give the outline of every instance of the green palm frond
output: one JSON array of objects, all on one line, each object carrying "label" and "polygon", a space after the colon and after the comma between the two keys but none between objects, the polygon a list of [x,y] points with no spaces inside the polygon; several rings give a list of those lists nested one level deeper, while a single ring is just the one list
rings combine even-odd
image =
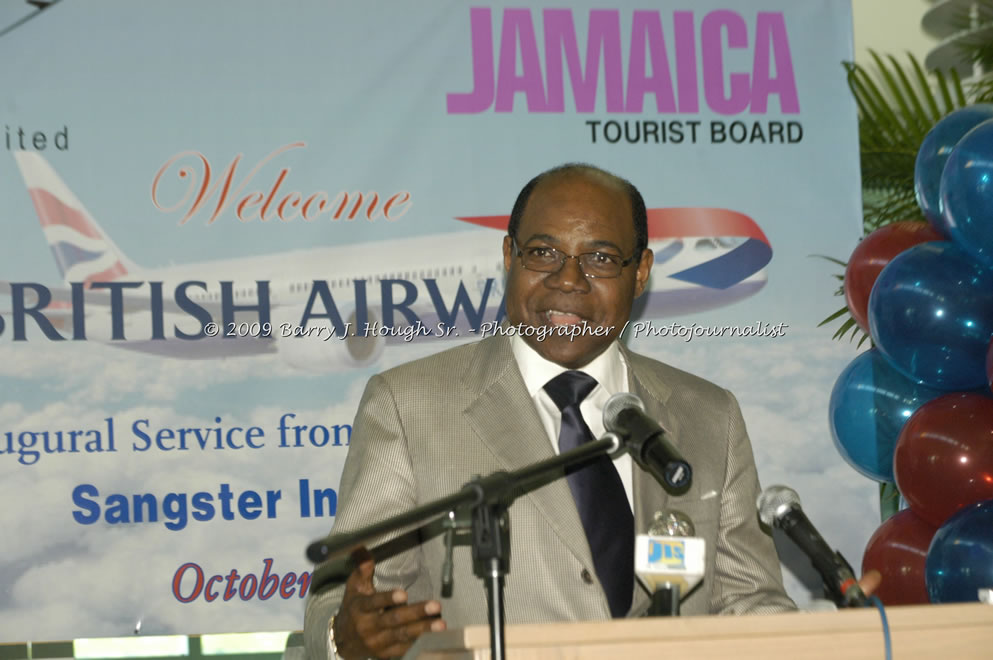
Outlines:
[{"label": "green palm frond", "polygon": [[989,69],[990,72],[978,78],[972,85],[970,90],[977,103],[993,103],[993,64]]},{"label": "green palm frond", "polygon": [[[909,66],[904,66],[892,56],[884,58],[871,51],[875,71],[871,73],[856,63],[848,65],[848,81],[859,110],[860,152],[864,191],[885,197],[890,203],[913,198],[914,163],[923,139],[938,120],[952,111],[969,104],[962,83],[955,72],[927,74],[915,58],[908,55]],[[887,223],[877,216],[880,208],[870,203],[865,210],[865,229],[872,229]],[[906,213],[910,207],[904,205],[899,210]],[[920,215],[911,211],[913,218]]]},{"label": "green palm frond", "polygon": [[[917,154],[926,135],[941,118],[953,111],[970,104],[965,88],[956,71],[926,73],[916,58],[908,54],[908,62],[903,64],[892,56],[884,57],[870,50],[873,65],[871,70],[856,63],[845,63],[849,86],[858,107],[863,199],[863,231],[867,234],[891,222],[924,219],[917,203],[914,191],[914,168]],[[819,327],[843,319],[841,324],[834,334],[834,339],[859,337],[859,347],[869,339],[852,318],[846,306],[820,322]],[[842,295],[844,290],[840,289],[834,295]],[[989,89],[993,93],[993,80]]]},{"label": "green palm frond", "polygon": [[912,179],[905,187],[894,186],[889,188],[863,189],[863,224],[865,233],[869,233],[885,225],[900,221],[925,221],[924,217],[917,202],[913,187]]}]

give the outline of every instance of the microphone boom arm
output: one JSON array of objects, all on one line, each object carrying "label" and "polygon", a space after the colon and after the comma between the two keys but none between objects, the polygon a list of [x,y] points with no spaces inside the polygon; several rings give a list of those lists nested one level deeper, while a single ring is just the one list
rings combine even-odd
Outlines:
[{"label": "microphone boom arm", "polygon": [[[475,574],[484,581],[487,595],[492,660],[505,659],[504,577],[509,571],[510,534],[507,510],[516,498],[531,490],[563,476],[567,468],[579,466],[605,454],[615,453],[622,448],[620,435],[608,432],[599,440],[586,443],[572,450],[511,472],[498,471],[484,477],[476,477],[457,492],[406,512],[347,534],[333,534],[313,542],[307,547],[307,557],[315,562],[342,559],[367,542],[390,532],[433,520],[452,510],[468,506],[472,512],[472,552]],[[341,581],[341,567],[332,562],[322,574],[319,582],[316,572],[312,579],[311,592],[317,593],[331,584]]]},{"label": "microphone boom arm", "polygon": [[573,450],[524,467],[512,472],[498,471],[484,477],[478,477],[466,484],[457,492],[398,515],[345,534],[331,534],[310,544],[307,549],[307,558],[315,563],[347,556],[356,549],[385,534],[415,525],[427,523],[444,515],[449,511],[465,506],[473,506],[500,501],[508,505],[521,495],[547,482],[549,476],[556,476],[559,471],[578,465],[604,454],[614,453],[622,447],[620,437],[613,433],[606,433],[601,439],[587,443]]}]

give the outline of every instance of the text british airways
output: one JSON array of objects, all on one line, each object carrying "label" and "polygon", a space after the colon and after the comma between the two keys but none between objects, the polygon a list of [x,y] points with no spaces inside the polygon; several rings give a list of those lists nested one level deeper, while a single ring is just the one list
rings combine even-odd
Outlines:
[{"label": "text british airways", "polygon": [[[252,300],[238,300],[234,282],[222,281],[209,286],[205,281],[183,281],[166,293],[162,282],[113,282],[70,283],[69,301],[55,300],[50,289],[41,284],[26,282],[9,284],[11,303],[9,322],[0,315],[0,336],[10,324],[13,341],[27,341],[29,320],[50,340],[86,340],[88,322],[95,321],[109,328],[111,341],[126,341],[130,319],[143,318],[151,340],[166,340],[167,326],[173,326],[169,331],[176,339],[195,340],[211,337],[205,328],[217,322],[227,326],[250,318],[263,326],[271,326],[273,304],[269,280],[255,281]],[[349,308],[354,305],[354,322],[361,328],[373,321],[386,328],[422,324],[422,317],[446,326],[465,326],[477,332],[490,313],[498,323],[503,317],[504,306],[492,277],[480,282],[477,303],[461,281],[456,292],[447,296],[432,277],[415,282],[403,279],[379,279],[377,296],[370,294],[367,280],[356,279],[347,293]],[[303,330],[314,324],[330,325],[340,337],[347,334],[348,326],[327,281],[313,280],[306,301],[289,308],[297,315],[293,320]],[[198,322],[198,332],[185,332],[174,323],[190,318]],[[429,302],[423,300],[421,288],[426,291]],[[234,336],[223,332],[222,337]]]}]

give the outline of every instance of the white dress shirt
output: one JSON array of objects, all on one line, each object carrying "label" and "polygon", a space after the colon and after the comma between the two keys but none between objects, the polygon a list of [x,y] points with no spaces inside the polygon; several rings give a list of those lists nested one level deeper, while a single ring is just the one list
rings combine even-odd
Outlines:
[{"label": "white dress shirt", "polygon": [[[550,380],[569,369],[545,359],[535,351],[518,334],[511,337],[511,347],[529,394],[534,402],[538,413],[554,452],[559,453],[558,441],[561,422],[561,412],[543,387]],[[594,378],[599,385],[580,403],[580,411],[594,438],[599,438],[605,431],[602,418],[603,407],[612,394],[628,391],[628,380],[627,365],[615,341],[599,356],[579,370]],[[632,461],[631,456],[626,453],[613,460],[620,476],[628,502],[633,512]]]}]

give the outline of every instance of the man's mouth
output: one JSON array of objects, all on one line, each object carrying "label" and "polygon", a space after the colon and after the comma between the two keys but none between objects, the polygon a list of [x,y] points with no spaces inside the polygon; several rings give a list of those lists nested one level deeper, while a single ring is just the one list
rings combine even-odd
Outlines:
[{"label": "man's mouth", "polygon": [[553,310],[547,310],[544,314],[549,324],[558,326],[577,325],[583,322],[583,318],[574,313],[557,310],[551,309]]}]

